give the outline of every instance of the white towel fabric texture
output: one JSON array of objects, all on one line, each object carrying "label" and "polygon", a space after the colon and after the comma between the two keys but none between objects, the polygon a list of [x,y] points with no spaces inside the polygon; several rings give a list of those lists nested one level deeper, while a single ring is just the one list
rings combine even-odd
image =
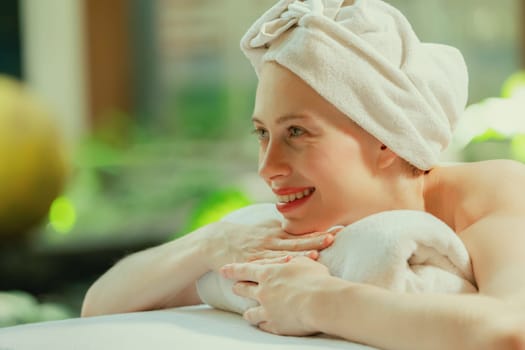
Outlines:
[{"label": "white towel fabric texture", "polygon": [[438,164],[440,153],[449,145],[453,130],[466,105],[468,93],[468,73],[463,57],[457,49],[445,45],[421,42],[402,13],[385,2],[378,0],[280,0],[254,23],[241,40],[241,48],[254,67],[258,75],[264,62],[273,61],[292,71],[338,109],[408,162],[420,169],[427,170]]},{"label": "white towel fabric texture", "polygon": [[[419,293],[431,292],[444,293],[473,293],[477,291],[468,252],[462,242],[448,225],[437,218],[425,212],[408,210],[395,210],[373,214],[347,226],[337,233],[334,243],[328,248],[321,252],[319,261],[329,268],[331,275],[350,281],[370,284],[398,292]],[[207,304],[216,308],[241,314],[249,308],[258,305],[255,301],[235,295],[232,290],[234,281],[229,280],[212,271],[205,274],[197,282],[197,290],[202,301]],[[272,220],[279,220],[283,218],[273,204],[257,204],[235,211],[222,220],[235,223],[250,224],[258,224]]]}]

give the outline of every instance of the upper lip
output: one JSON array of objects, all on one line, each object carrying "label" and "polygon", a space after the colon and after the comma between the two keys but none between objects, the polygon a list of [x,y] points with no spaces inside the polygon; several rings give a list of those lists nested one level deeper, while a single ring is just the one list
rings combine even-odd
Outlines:
[{"label": "upper lip", "polygon": [[286,188],[282,188],[276,189],[277,188],[272,188],[272,190],[275,194],[280,196],[298,193],[301,192],[302,192],[308,189],[312,189],[314,187],[290,187]]}]

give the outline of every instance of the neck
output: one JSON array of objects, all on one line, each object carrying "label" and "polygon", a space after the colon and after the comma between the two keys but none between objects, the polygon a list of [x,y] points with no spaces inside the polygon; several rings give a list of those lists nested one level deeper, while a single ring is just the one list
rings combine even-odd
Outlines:
[{"label": "neck", "polygon": [[423,190],[424,210],[429,213],[437,217],[443,221],[453,229],[455,229],[454,217],[452,209],[454,207],[451,205],[454,200],[453,196],[453,191],[444,178],[443,168],[437,167],[427,174],[423,176]]},{"label": "neck", "polygon": [[406,169],[407,165],[403,162],[399,162],[396,166],[394,166],[385,174],[386,182],[384,183],[385,187],[381,188],[382,197],[386,206],[385,210],[404,209],[426,211],[424,194],[425,181],[429,174],[427,175],[414,175]]},{"label": "neck", "polygon": [[400,180],[397,186],[397,190],[394,194],[394,202],[399,209],[420,210],[422,211],[425,210],[425,203],[423,195],[424,177],[422,174],[421,176],[411,177],[409,176]]}]

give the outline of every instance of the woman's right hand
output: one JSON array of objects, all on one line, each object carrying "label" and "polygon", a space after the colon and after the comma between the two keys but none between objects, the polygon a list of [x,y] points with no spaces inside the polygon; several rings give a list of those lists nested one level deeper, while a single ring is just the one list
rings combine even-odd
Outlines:
[{"label": "woman's right hand", "polygon": [[320,251],[331,245],[334,240],[334,232],[316,232],[303,235],[293,235],[285,232],[282,228],[281,222],[274,220],[263,224],[255,225],[248,225],[232,223],[223,221],[211,224],[206,230],[205,243],[206,247],[205,252],[210,270],[217,270],[226,264],[240,262],[246,262],[263,259],[270,259],[287,256],[307,256],[313,259],[317,259]]}]

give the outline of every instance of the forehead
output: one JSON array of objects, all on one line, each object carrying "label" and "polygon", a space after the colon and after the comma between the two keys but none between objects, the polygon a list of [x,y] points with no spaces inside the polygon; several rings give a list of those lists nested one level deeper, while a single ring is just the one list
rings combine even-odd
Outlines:
[{"label": "forehead", "polygon": [[258,111],[267,113],[274,110],[279,110],[288,109],[288,115],[292,112],[298,112],[298,109],[304,108],[313,109],[320,109],[324,107],[323,104],[328,104],[321,96],[300,78],[287,69],[274,62],[268,62],[263,64],[259,77],[259,81],[257,89],[254,114],[259,115]]},{"label": "forehead", "polygon": [[357,125],[348,117],[341,112],[321,96],[306,83],[292,72],[276,63],[272,62],[266,62],[263,66],[260,72],[256,96],[253,117],[264,122],[270,122],[286,116],[295,115],[306,115],[314,117],[317,121],[330,124],[339,128],[357,128]]}]

